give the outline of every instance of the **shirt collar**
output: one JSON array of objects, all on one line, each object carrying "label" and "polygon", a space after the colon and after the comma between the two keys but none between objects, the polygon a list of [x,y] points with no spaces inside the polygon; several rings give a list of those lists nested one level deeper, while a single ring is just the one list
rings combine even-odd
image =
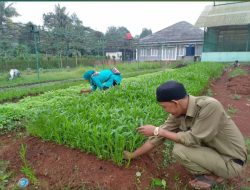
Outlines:
[{"label": "shirt collar", "polygon": [[187,111],[186,116],[193,117],[195,117],[196,109],[196,97],[192,96],[193,95],[189,95],[189,99]]}]

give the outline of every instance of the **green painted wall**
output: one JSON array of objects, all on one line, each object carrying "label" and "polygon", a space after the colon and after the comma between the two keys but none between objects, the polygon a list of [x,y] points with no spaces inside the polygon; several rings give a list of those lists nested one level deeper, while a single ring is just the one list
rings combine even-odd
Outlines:
[{"label": "green painted wall", "polygon": [[224,62],[235,62],[233,61],[238,60],[240,62],[250,62],[250,52],[203,52],[202,54],[201,61],[205,61]]}]

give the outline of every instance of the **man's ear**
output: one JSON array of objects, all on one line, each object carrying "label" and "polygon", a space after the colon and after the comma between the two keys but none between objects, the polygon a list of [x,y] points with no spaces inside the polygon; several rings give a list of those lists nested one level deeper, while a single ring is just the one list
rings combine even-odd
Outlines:
[{"label": "man's ear", "polygon": [[173,100],[170,102],[173,102],[176,106],[179,105],[179,101],[177,100]]}]

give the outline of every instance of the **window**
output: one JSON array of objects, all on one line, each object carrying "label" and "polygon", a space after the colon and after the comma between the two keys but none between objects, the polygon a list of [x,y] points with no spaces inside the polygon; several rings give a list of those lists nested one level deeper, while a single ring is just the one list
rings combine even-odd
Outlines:
[{"label": "window", "polygon": [[185,47],[181,46],[179,48],[179,56],[185,56]]},{"label": "window", "polygon": [[145,49],[141,49],[140,52],[140,53],[142,57],[145,56]]},{"label": "window", "polygon": [[146,56],[150,56],[151,54],[151,49],[146,49]]},{"label": "window", "polygon": [[162,51],[162,60],[175,60],[176,58],[176,48],[174,47],[170,47],[166,48],[163,48]]},{"label": "window", "polygon": [[151,49],[151,56],[158,56],[158,49]]}]

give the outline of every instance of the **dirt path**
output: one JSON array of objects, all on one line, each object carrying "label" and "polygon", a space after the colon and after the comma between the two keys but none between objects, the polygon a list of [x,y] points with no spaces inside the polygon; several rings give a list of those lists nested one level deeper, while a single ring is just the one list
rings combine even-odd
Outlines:
[{"label": "dirt path", "polygon": [[225,72],[221,79],[217,81],[216,81],[211,85],[212,93],[213,91],[213,96],[221,102],[226,110],[231,111],[229,110],[233,110],[232,118],[240,129],[244,136],[246,137],[250,137],[250,124],[249,126],[250,120],[250,66],[245,66],[241,68],[243,68],[248,71],[248,75],[246,76],[240,76],[230,79],[227,72]]},{"label": "dirt path", "polygon": [[[60,145],[49,142],[45,142],[38,138],[28,136],[21,132],[4,136],[0,136],[0,160],[7,160],[11,163],[9,169],[15,174],[9,182],[8,189],[12,189],[13,185],[16,184],[17,180],[23,176],[20,171],[22,164],[19,153],[21,144],[27,144],[27,159],[34,170],[40,182],[36,189],[47,190],[60,190],[65,188],[72,189],[96,189],[119,190],[143,190],[150,189],[151,180],[156,178],[165,179],[167,183],[167,187],[171,190],[177,190],[184,189],[191,177],[182,166],[175,163],[165,168],[162,165],[162,148],[131,162],[131,164],[128,168],[115,166],[112,162],[108,161],[99,160],[93,155],[88,154]],[[212,83],[211,87],[214,97],[221,101],[227,111],[229,107],[235,111],[232,117],[241,130],[245,137],[250,137],[250,92],[247,90],[250,84],[250,74],[246,77],[235,78],[230,80],[226,72],[222,78]],[[229,182],[230,186],[234,189],[239,189],[250,185],[247,181],[250,173],[248,166],[241,181],[239,178]],[[136,172],[141,172],[141,177],[136,177]],[[34,189],[34,186],[29,186],[28,189]],[[250,66],[243,69],[249,70]]]}]

